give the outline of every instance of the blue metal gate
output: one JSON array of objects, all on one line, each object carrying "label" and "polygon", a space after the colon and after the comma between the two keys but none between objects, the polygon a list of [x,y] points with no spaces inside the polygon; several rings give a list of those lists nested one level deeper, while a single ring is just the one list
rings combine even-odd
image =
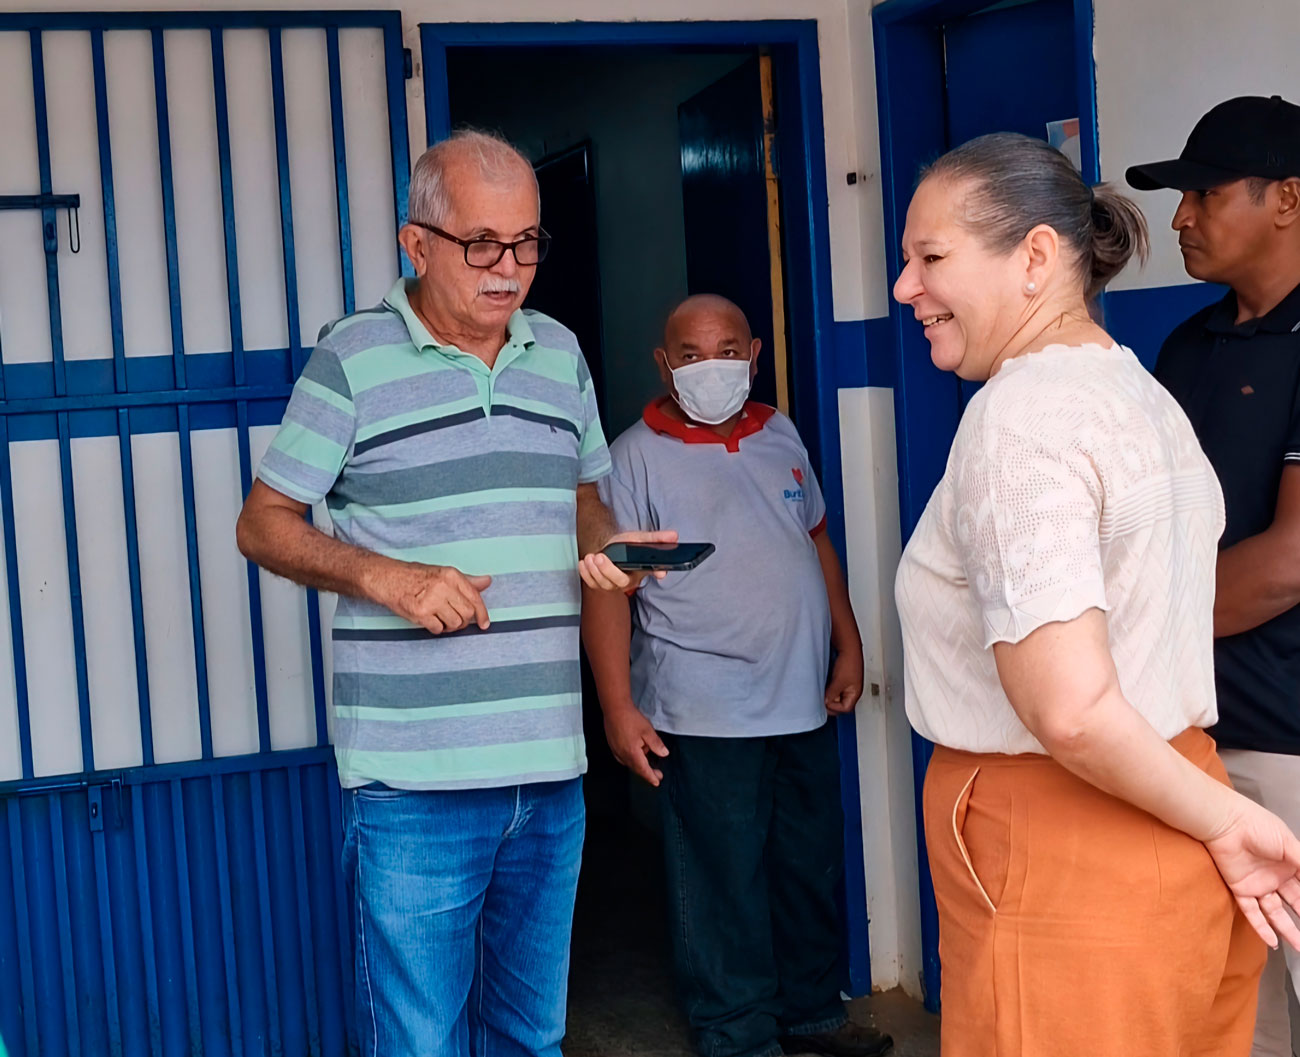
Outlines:
[{"label": "blue metal gate", "polygon": [[[302,316],[292,197],[306,176],[329,181],[337,228],[339,305],[353,311],[363,277],[355,266],[344,114],[345,84],[354,67],[340,58],[340,39],[362,31],[375,37],[374,62],[381,63],[395,226],[405,205],[409,166],[400,17],[384,11],[243,14],[0,15],[0,38],[22,38],[30,63],[39,186],[0,186],[0,208],[37,215],[48,302],[49,357],[36,359],[9,341],[0,318],[0,500],[17,743],[15,772],[0,784],[0,1037],[21,1057],[93,1054],[342,1054],[352,1050],[348,913],[338,869],[340,801],[328,739],[319,599],[305,593],[311,734],[302,748],[275,748],[262,577],[247,566],[247,610],[257,751],[225,756],[214,744],[211,674],[238,660],[213,654],[201,569],[194,439],[206,430],[234,431],[239,484],[246,493],[256,466],[250,431],[275,424],[311,346]],[[214,351],[187,348],[183,287],[174,162],[179,132],[169,115],[169,33],[205,33],[211,62],[182,72],[212,86],[229,347]],[[242,290],[231,148],[241,133],[228,108],[227,39],[233,30],[261,33],[269,63],[274,193],[278,198],[286,347],[266,348],[245,341],[245,307],[257,291]],[[87,662],[87,593],[103,570],[83,560],[86,541],[103,527],[84,508],[86,479],[75,472],[77,444],[89,438],[116,438],[127,592],[121,604],[132,654],[116,661],[131,672],[139,726],[137,766],[105,766],[95,747],[105,734],[95,708],[100,685]],[[165,434],[178,456],[183,544],[193,669],[193,705],[151,693],[151,675],[170,649],[147,605],[155,552],[140,537],[149,482],[136,473],[137,446],[146,434]],[[165,282],[155,307],[171,333],[169,355],[133,350],[124,318],[115,153],[157,150],[159,183],[150,193],[161,208]],[[23,504],[33,501],[13,463],[23,446],[57,444],[58,480],[45,482],[61,503],[67,604],[71,650],[42,641],[23,621],[33,602],[31,539],[19,531]],[[88,39],[99,187],[67,187],[52,156],[47,50],[59,33]],[[287,33],[318,32],[324,53],[329,172],[291,175],[283,43]],[[59,265],[80,248],[81,215],[92,195],[104,229],[92,239],[102,250],[112,356],[86,357],[64,343],[70,307]],[[140,138],[140,122],[110,122],[112,59],[105,40],[134,32],[151,55],[156,143]],[[46,667],[71,666],[77,717],[62,733],[80,746],[78,769],[43,766],[33,741],[50,742],[48,704],[32,687]],[[162,714],[196,711],[197,740],[189,759],[159,758],[154,739]],[[363,284],[372,289],[398,273],[395,255],[373,276]],[[15,136],[0,108],[0,144]],[[20,249],[12,240],[0,240],[0,259]]]}]

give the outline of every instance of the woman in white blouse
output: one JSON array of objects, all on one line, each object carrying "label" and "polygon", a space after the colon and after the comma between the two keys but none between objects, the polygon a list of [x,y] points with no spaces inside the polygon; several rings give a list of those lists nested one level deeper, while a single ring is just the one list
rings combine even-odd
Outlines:
[{"label": "woman in white blouse", "polygon": [[1039,140],[1002,133],[966,143],[928,168],[910,205],[903,242],[905,266],[893,292],[923,323],[936,366],[985,385],[963,414],[946,470],[903,555],[896,590],[905,639],[908,718],[936,747],[924,788],[925,833],[939,911],[944,1057],[1245,1057],[1250,1048],[1263,943],[1300,942],[1286,905],[1300,906],[1300,843],[1275,816],[1231,790],[1206,729],[1216,721],[1211,645],[1216,553],[1224,515],[1218,482],[1178,404],[1092,318],[1087,307],[1100,288],[1146,247],[1146,228],[1134,204],[1108,188],[1089,189],[1063,155]]}]

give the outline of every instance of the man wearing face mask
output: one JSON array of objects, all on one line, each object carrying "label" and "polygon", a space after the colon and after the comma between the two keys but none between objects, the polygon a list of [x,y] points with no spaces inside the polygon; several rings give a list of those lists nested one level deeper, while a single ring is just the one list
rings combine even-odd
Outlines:
[{"label": "man wearing face mask", "polygon": [[696,569],[645,582],[632,596],[584,591],[583,631],[612,749],[619,761],[660,791],[676,976],[699,1053],[708,1057],[768,1057],[785,1052],[871,1057],[891,1049],[889,1036],[847,1022],[839,990],[840,925],[835,894],[843,866],[836,727],[827,717],[852,711],[864,685],[862,645],[837,556],[825,530],[825,507],[806,451],[792,423],[775,409],[747,400],[760,349],[740,308],[719,296],[691,296],[670,314],[655,358],[669,392],[611,446],[613,471],[599,483],[601,496],[624,530],[649,531],[672,524],[683,540],[713,542],[718,550]]}]

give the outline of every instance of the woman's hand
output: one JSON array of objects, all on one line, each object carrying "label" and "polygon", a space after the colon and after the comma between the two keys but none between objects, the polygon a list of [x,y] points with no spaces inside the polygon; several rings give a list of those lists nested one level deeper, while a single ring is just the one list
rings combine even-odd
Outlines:
[{"label": "woman's hand", "polygon": [[1239,794],[1233,794],[1233,808],[1221,833],[1206,840],[1205,845],[1247,920],[1270,947],[1276,948],[1281,938],[1300,951],[1300,929],[1288,908],[1300,913],[1300,841],[1277,816]]}]

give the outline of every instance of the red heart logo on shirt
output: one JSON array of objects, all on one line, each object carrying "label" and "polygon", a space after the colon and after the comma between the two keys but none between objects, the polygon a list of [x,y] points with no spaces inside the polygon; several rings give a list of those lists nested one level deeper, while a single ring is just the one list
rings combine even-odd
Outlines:
[{"label": "red heart logo on shirt", "polygon": [[803,475],[800,469],[796,468],[792,468],[792,473],[798,485],[803,485]]}]

